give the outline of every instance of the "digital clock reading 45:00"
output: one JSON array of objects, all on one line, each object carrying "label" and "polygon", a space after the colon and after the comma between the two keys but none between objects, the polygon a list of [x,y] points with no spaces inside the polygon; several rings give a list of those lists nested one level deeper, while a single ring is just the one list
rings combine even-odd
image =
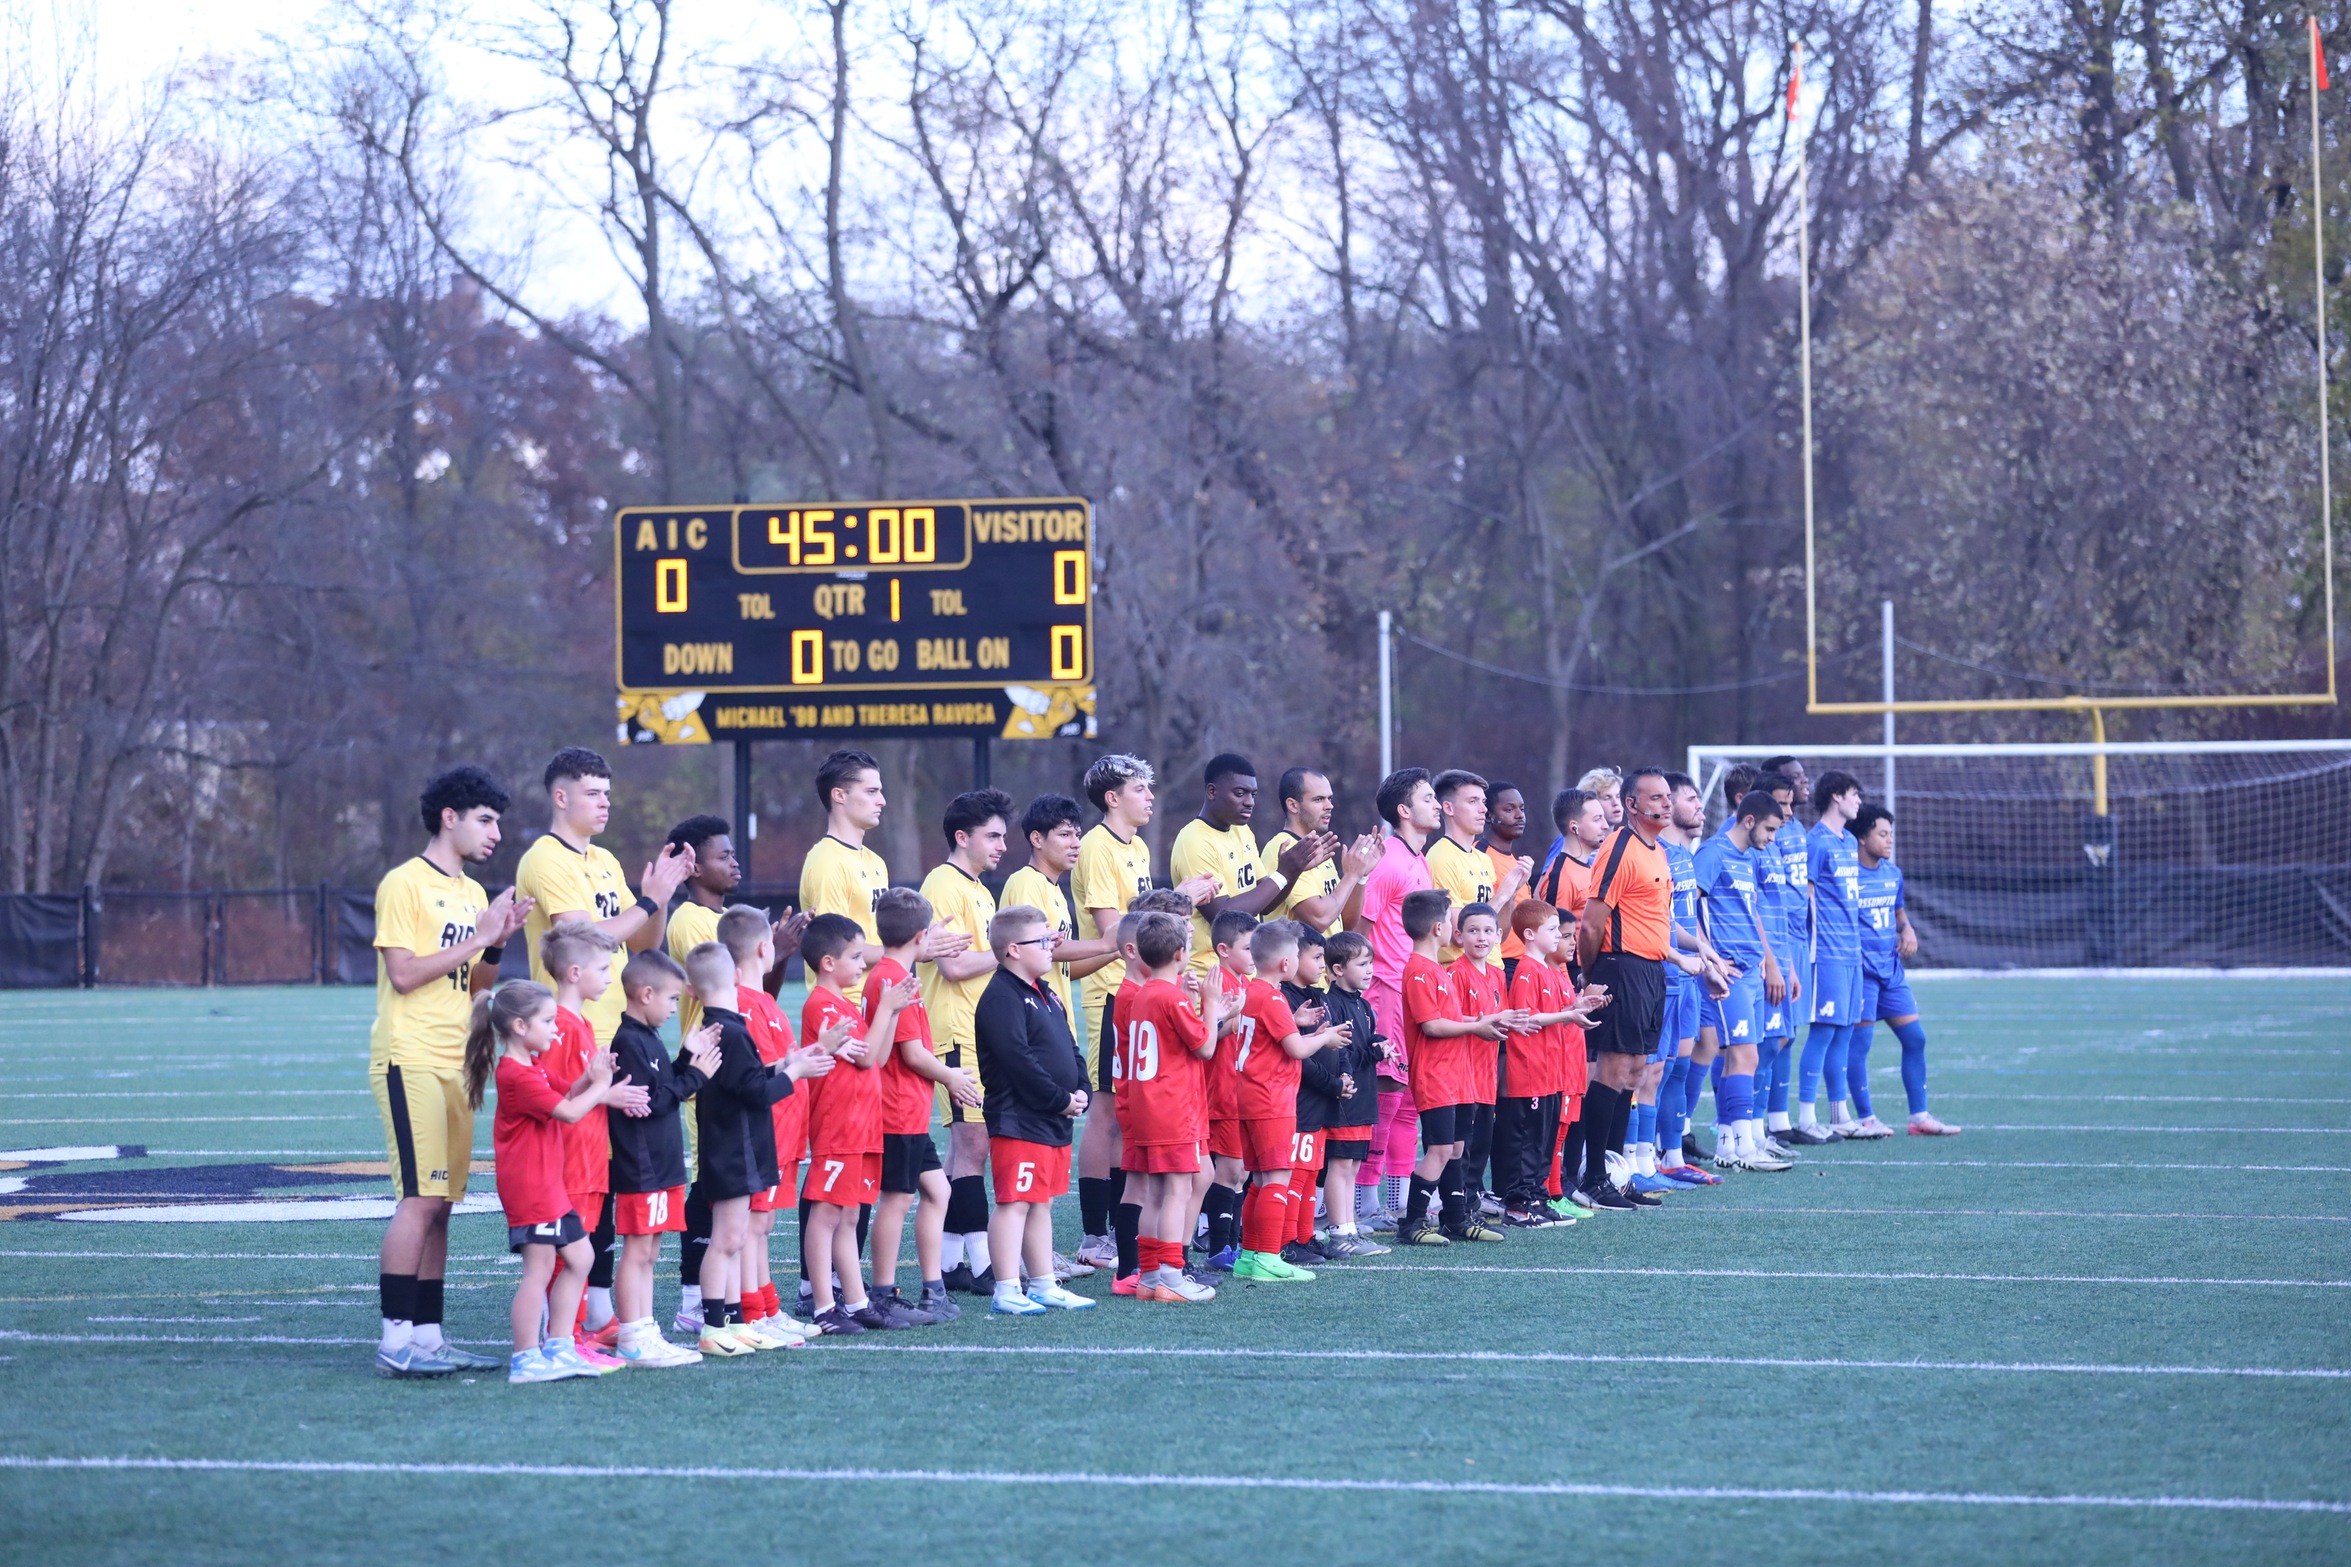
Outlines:
[{"label": "digital clock reading 45:00", "polygon": [[941,690],[1089,685],[1093,678],[1091,507],[1079,498],[636,508],[615,517],[619,684],[624,691],[688,688],[710,692]]}]

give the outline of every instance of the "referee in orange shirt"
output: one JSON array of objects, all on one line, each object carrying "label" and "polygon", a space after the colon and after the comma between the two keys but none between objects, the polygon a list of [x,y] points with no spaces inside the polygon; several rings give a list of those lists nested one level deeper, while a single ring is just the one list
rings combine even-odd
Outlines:
[{"label": "referee in orange shirt", "polygon": [[1660,1039],[1667,986],[1665,966],[1671,931],[1672,872],[1657,839],[1670,818],[1671,792],[1663,770],[1644,766],[1625,781],[1625,821],[1606,839],[1597,855],[1579,933],[1579,957],[1590,983],[1607,986],[1611,999],[1591,1035],[1597,1062],[1584,1106],[1585,1172],[1580,1200],[1589,1206],[1619,1210],[1660,1205],[1657,1197],[1615,1189],[1607,1178],[1606,1155],[1624,1150],[1636,1076]]}]

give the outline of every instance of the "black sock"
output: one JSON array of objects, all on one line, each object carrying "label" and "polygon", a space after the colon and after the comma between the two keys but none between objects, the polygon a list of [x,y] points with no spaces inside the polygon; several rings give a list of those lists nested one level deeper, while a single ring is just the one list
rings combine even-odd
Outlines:
[{"label": "black sock", "polygon": [[419,1278],[416,1282],[416,1293],[414,1321],[419,1325],[443,1323],[444,1281],[438,1278]]},{"label": "black sock", "polygon": [[1634,1104],[1633,1094],[1629,1089],[1619,1092],[1611,1124],[1608,1145],[1610,1151],[1622,1154],[1625,1148]]},{"label": "black sock", "polygon": [[1409,1222],[1418,1222],[1426,1219],[1430,1198],[1436,1188],[1435,1183],[1427,1180],[1414,1173],[1410,1178],[1405,1218]]},{"label": "black sock", "polygon": [[380,1314],[386,1320],[415,1322],[417,1315],[417,1301],[419,1281],[416,1275],[381,1273],[379,1277],[379,1292]]},{"label": "black sock", "polygon": [[598,1222],[588,1237],[592,1248],[592,1259],[587,1281],[589,1286],[608,1290],[612,1287],[616,1262],[616,1200],[608,1194],[602,1204]]},{"label": "black sock", "polygon": [[722,1299],[715,1300],[706,1298],[702,1306],[704,1324],[710,1328],[720,1328],[726,1326],[728,1321],[728,1304]]},{"label": "black sock", "polygon": [[1120,1201],[1111,1209],[1111,1232],[1117,1248],[1116,1278],[1124,1278],[1136,1273],[1139,1267],[1139,1245],[1140,1205]]},{"label": "black sock", "polygon": [[861,1204],[856,1229],[857,1254],[862,1257],[866,1254],[873,1208],[871,1204]]},{"label": "black sock", "polygon": [[710,1207],[697,1182],[689,1186],[684,1205],[686,1228],[681,1239],[679,1258],[679,1279],[681,1285],[699,1288],[701,1265],[710,1240],[712,1224]]},{"label": "black sock", "polygon": [[[803,1197],[798,1201],[796,1213],[799,1228],[798,1233],[804,1238],[807,1234],[810,1214],[813,1206],[813,1200]],[[811,1283],[807,1268],[805,1247],[802,1247],[799,1269],[799,1281],[805,1287]]]},{"label": "black sock", "polygon": [[1584,1189],[1584,1124],[1580,1117],[1569,1124],[1566,1137],[1560,1151],[1559,1162],[1563,1194],[1569,1194]]},{"label": "black sock", "polygon": [[1081,1177],[1077,1181],[1081,1219],[1081,1233],[1088,1237],[1109,1234],[1110,1183],[1107,1178]]},{"label": "black sock", "polygon": [[1213,1256],[1234,1242],[1235,1223],[1242,1197],[1241,1191],[1219,1184],[1212,1184],[1209,1193],[1209,1227],[1207,1241],[1209,1253]]},{"label": "black sock", "polygon": [[1110,1201],[1113,1208],[1118,1204],[1126,1200],[1127,1173],[1121,1168],[1114,1168],[1108,1178],[1110,1185]]},{"label": "black sock", "polygon": [[1607,1181],[1606,1164],[1610,1127],[1615,1124],[1618,1105],[1629,1097],[1619,1090],[1599,1083],[1592,1083],[1586,1094],[1582,1124],[1585,1147],[1585,1191],[1598,1192]]},{"label": "black sock", "polygon": [[990,1225],[983,1177],[975,1174],[951,1179],[945,1229],[951,1234],[966,1235],[985,1231]]},{"label": "black sock", "polygon": [[1458,1228],[1466,1223],[1467,1209],[1465,1182],[1465,1161],[1461,1156],[1456,1156],[1447,1162],[1437,1179],[1444,1223],[1449,1227]]}]

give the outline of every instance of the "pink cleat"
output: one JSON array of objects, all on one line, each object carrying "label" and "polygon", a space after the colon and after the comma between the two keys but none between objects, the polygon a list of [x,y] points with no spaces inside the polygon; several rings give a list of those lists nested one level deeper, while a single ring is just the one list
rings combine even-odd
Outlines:
[{"label": "pink cleat", "polygon": [[1955,1136],[1962,1132],[1962,1128],[1943,1123],[1930,1114],[1923,1112],[1911,1118],[1908,1128],[1910,1136]]}]

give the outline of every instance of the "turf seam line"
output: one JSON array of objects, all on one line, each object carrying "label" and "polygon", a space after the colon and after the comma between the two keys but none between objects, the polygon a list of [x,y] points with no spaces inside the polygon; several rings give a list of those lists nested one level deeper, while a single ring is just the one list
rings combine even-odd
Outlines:
[{"label": "turf seam line", "polygon": [[[1589,1276],[1881,1282],[1944,1282],[2158,1286],[2204,1286],[2337,1289],[2351,1288],[2351,1279],[2302,1280],[2273,1278],[2164,1276],[2028,1275],[1886,1271],[1882,1272],[1808,1270],[1472,1265],[1383,1263],[1378,1271]],[[1338,1278],[1373,1276],[1372,1270],[1333,1270],[1328,1276]]]},{"label": "turf seam line", "polygon": [[1074,1471],[1023,1471],[836,1468],[296,1461],[0,1455],[0,1470],[171,1471],[303,1474],[613,1479],[922,1483],[1016,1486],[1073,1486],[1640,1499],[1817,1502],[1906,1506],[2045,1507],[2351,1514],[2351,1502],[2310,1498],[2115,1495],[1647,1485],[1569,1481],[1523,1482],[1254,1475],[1144,1474]]}]

